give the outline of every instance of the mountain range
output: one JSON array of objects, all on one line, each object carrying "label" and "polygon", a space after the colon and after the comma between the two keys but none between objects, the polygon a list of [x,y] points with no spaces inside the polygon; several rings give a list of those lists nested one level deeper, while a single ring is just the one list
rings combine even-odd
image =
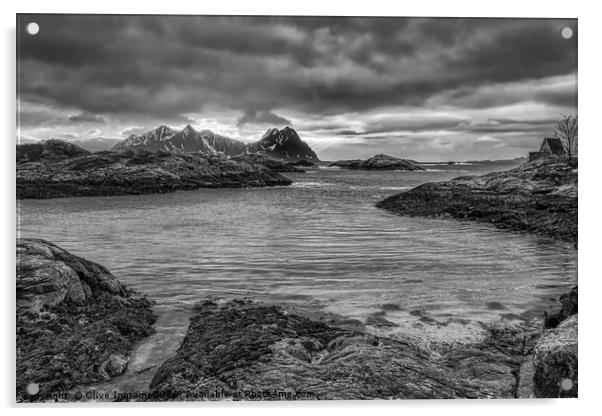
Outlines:
[{"label": "mountain range", "polygon": [[132,135],[113,146],[111,150],[117,152],[142,150],[154,152],[161,151],[166,151],[178,153],[187,153],[198,152],[209,155],[219,155],[229,157],[233,157],[246,154],[258,154],[278,160],[289,161],[307,160],[314,161],[319,160],[316,154],[307,143],[302,140],[294,129],[287,127],[281,129],[273,128],[266,131],[259,141],[251,143],[246,143],[217,134],[209,130],[196,131],[192,126],[188,125],[180,131],[175,130],[163,124],[154,130],[138,135]]}]

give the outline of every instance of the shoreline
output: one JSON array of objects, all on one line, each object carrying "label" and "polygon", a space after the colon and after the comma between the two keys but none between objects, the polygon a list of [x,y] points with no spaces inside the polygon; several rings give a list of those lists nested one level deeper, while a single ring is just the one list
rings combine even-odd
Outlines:
[{"label": "shoreline", "polygon": [[448,181],[424,183],[408,191],[390,196],[378,202],[376,207],[397,215],[432,217],[444,216],[460,219],[490,223],[497,228],[515,231],[523,231],[577,244],[577,169],[570,166],[562,158],[550,158],[524,164],[506,171],[494,172],[479,176],[461,176]]}]

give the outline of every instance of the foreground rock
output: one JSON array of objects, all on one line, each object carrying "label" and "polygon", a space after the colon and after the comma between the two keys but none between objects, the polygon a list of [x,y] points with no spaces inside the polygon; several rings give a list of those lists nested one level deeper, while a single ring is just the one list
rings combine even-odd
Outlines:
[{"label": "foreground rock", "polygon": [[548,329],[557,327],[560,323],[569,317],[578,313],[578,286],[576,286],[568,293],[564,294],[559,298],[560,308],[552,313],[546,313],[544,326]]},{"label": "foreground rock", "polygon": [[245,154],[230,158],[233,160],[238,162],[245,163],[252,165],[261,165],[267,167],[267,168],[276,172],[304,172],[304,170],[298,168],[294,165],[290,163],[287,163],[277,160],[258,154]]},{"label": "foreground rock", "polygon": [[379,154],[365,160],[342,160],[331,163],[330,166],[340,167],[346,169],[369,170],[404,170],[409,171],[420,170],[424,170],[423,168],[407,160],[394,157],[382,154]]},{"label": "foreground rock", "polygon": [[519,370],[527,348],[532,347],[534,332],[510,329],[495,329],[481,342],[467,346],[458,346],[437,352],[427,350],[414,341],[384,338],[370,335],[355,324],[342,320],[315,320],[277,307],[236,300],[220,306],[209,300],[196,305],[186,337],[175,356],[163,363],[151,383],[151,397],[156,399],[195,400],[232,398],[246,400],[353,399],[479,398],[516,397]]},{"label": "foreground rock", "polygon": [[290,180],[279,173],[262,165],[242,163],[217,156],[209,156],[198,154],[177,154],[164,152],[152,153],[143,152],[129,153],[100,152],[92,154],[88,153],[60,160],[39,159],[35,161],[25,160],[17,164],[17,198],[42,198],[159,193],[204,188],[239,187],[259,187],[291,184]]},{"label": "foreground rock", "polygon": [[456,218],[476,220],[491,223],[500,228],[531,232],[571,242],[577,243],[578,183],[578,170],[561,159],[553,159],[539,160],[521,165],[508,171],[491,173],[481,176],[463,176],[446,182],[426,183],[410,190],[390,197],[378,203],[378,207],[400,215],[439,216],[448,215]]},{"label": "foreground rock", "polygon": [[[57,246],[41,239],[18,239],[17,244],[17,340],[17,401],[49,400],[56,392],[63,392],[75,386],[108,379],[123,373],[127,368],[129,352],[136,341],[152,333],[152,325],[155,319],[150,301],[129,291],[103,266],[73,255]],[[30,396],[27,392],[27,386],[35,382],[39,387],[38,395]]]},{"label": "foreground rock", "polygon": [[534,350],[534,364],[535,368],[534,385],[534,394],[536,398],[578,397],[578,315],[573,315],[560,323],[556,328],[545,331],[537,343]]},{"label": "foreground rock", "polygon": [[548,398],[569,397],[578,397],[578,289],[576,285],[570,292],[560,297],[560,308],[550,314],[546,313],[545,326],[547,330],[542,334],[534,348],[533,358],[534,368],[534,397]]}]

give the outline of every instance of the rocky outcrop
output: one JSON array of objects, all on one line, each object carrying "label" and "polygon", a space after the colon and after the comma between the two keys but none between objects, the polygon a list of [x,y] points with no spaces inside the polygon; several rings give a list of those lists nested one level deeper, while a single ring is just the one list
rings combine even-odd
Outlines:
[{"label": "rocky outcrop", "polygon": [[231,158],[231,159],[241,163],[245,163],[253,165],[262,165],[266,167],[271,170],[278,172],[304,172],[304,170],[298,168],[293,165],[258,154],[244,154]]},{"label": "rocky outcrop", "polygon": [[[17,247],[17,401],[46,400],[46,395],[68,390],[74,386],[107,379],[123,373],[127,369],[128,354],[135,342],[151,333],[155,317],[152,311],[150,301],[128,290],[103,266],[74,255],[49,242],[39,239],[18,239]],[[32,396],[27,393],[27,386],[33,383],[39,385],[39,392]]]},{"label": "rocky outcrop", "polygon": [[17,301],[17,309],[21,311],[39,312],[43,309],[56,306],[65,302],[73,304],[84,305],[93,300],[116,298],[124,299],[126,295],[126,290],[105,267],[72,254],[49,242],[39,239],[18,239],[16,247],[17,263],[17,281],[16,285]]},{"label": "rocky outcrop", "polygon": [[101,152],[73,157],[62,160],[41,160],[17,164],[17,198],[39,198],[160,193],[181,190],[190,190],[202,188],[237,187],[258,187],[292,184],[289,179],[262,165],[254,165],[228,160],[218,156],[209,156],[198,154],[156,152],[127,152],[123,153]]},{"label": "rocky outcrop", "polygon": [[47,140],[36,143],[24,144],[17,145],[16,150],[16,160],[17,164],[28,162],[49,161],[58,161],[74,157],[88,155],[90,152],[74,144],[59,140]]},{"label": "rocky outcrop", "polygon": [[342,160],[331,163],[330,166],[343,168],[345,169],[368,170],[405,170],[409,171],[418,170],[424,170],[423,168],[410,161],[382,154],[378,154],[366,160]]},{"label": "rocky outcrop", "polygon": [[535,397],[543,398],[578,397],[578,315],[574,314],[563,321],[555,328],[545,331],[536,344],[534,350],[534,362],[535,372],[533,382]]},{"label": "rocky outcrop", "polygon": [[318,160],[317,156],[307,143],[302,140],[294,129],[287,127],[280,130],[276,128],[270,129],[265,133],[259,141],[252,143],[245,143],[214,133],[209,130],[196,131],[192,126],[188,125],[182,130],[178,131],[166,126],[160,126],[156,129],[140,135],[132,135],[123,141],[115,145],[112,150],[117,152],[132,151],[148,151],[152,152],[165,151],[176,153],[200,153],[211,156],[233,157],[246,154],[260,154],[272,159],[287,161],[293,161],[301,159]]},{"label": "rocky outcrop", "polygon": [[443,182],[424,184],[405,192],[390,197],[377,203],[378,207],[399,215],[438,216],[449,216],[462,219],[468,219],[491,223],[500,228],[530,232],[576,243],[577,237],[578,198],[577,194],[578,170],[560,158],[533,161],[504,172],[495,172],[481,176],[466,176]]},{"label": "rocky outcrop", "polygon": [[356,324],[345,320],[316,320],[273,305],[264,305],[242,300],[236,300],[220,305],[208,300],[196,305],[186,337],[175,355],[164,363],[156,373],[151,384],[152,394],[156,397],[175,400],[194,400],[231,398],[249,400],[349,399],[474,398],[515,397],[518,372],[526,343],[523,331],[497,330],[481,342],[467,346],[457,346],[440,352],[430,351],[412,339],[392,339],[371,335]]}]

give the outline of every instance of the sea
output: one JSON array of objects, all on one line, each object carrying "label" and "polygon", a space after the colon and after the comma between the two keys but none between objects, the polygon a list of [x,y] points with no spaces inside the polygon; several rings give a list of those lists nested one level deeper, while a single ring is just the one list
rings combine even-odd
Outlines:
[{"label": "sea", "polygon": [[[77,255],[106,266],[121,282],[155,300],[158,317],[155,334],[139,344],[128,369],[130,388],[149,381],[139,375],[173,355],[185,333],[192,305],[204,299],[246,298],[335,314],[366,323],[369,330],[385,336],[411,336],[430,342],[466,342],[481,336],[489,325],[533,320],[555,305],[559,295],[569,290],[577,280],[577,252],[571,244],[524,233],[499,230],[488,224],[466,221],[398,216],[374,207],[377,201],[424,183],[512,168],[508,163],[470,163],[451,165],[431,163],[425,171],[356,171],[324,167],[286,175],[295,182],[290,186],[242,189],[209,189],[161,194],[100,197],[82,197],[17,201],[18,236],[46,239]],[[370,317],[383,318],[387,325],[370,325]]]}]

